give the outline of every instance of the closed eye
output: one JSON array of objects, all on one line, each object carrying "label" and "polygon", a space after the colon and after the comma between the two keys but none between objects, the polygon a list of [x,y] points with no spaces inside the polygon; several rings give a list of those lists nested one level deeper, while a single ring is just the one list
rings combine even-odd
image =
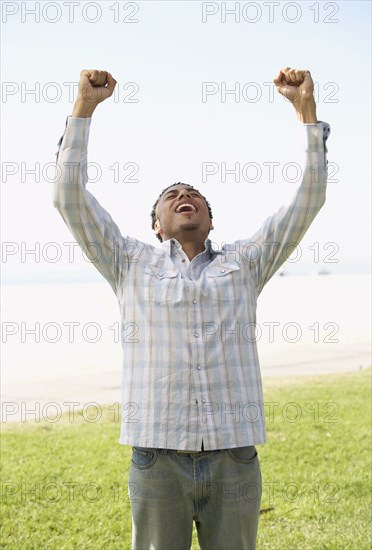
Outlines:
[{"label": "closed eye", "polygon": [[[178,193],[174,192],[170,192],[164,196],[164,200],[173,199],[175,199],[178,195]],[[189,195],[193,197],[200,198],[198,199],[202,198],[200,194],[197,192],[190,192]]]}]

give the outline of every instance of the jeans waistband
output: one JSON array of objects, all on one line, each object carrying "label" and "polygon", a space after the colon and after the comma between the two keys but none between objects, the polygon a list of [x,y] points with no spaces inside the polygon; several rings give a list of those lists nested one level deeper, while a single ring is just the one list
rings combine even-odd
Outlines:
[{"label": "jeans waistband", "polygon": [[207,453],[223,452],[226,450],[224,449],[217,449],[213,450],[203,450],[199,451],[187,450],[176,450],[175,452],[180,455],[199,455]]},{"label": "jeans waistband", "polygon": [[169,453],[173,453],[181,455],[199,455],[215,453],[224,453],[227,449],[202,450],[198,451],[192,450],[180,450],[172,449],[145,447],[134,446],[131,448],[146,452],[147,451],[152,451],[156,450],[160,453],[165,454]]}]

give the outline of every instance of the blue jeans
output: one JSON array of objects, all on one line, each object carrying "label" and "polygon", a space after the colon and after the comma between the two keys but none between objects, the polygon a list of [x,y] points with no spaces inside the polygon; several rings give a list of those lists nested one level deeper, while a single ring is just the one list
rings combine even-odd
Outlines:
[{"label": "blue jeans", "polygon": [[161,449],[133,447],[129,478],[129,493],[132,510],[132,550],[190,550],[192,538],[193,521],[195,521],[199,543],[201,550],[251,550],[255,548],[262,487],[260,468],[256,450],[254,446],[214,451],[189,452]]}]

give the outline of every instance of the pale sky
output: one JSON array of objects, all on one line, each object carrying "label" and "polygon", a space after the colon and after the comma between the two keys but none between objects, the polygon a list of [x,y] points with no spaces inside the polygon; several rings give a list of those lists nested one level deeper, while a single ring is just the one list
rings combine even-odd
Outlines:
[{"label": "pale sky", "polygon": [[[215,231],[209,236],[216,244],[249,237],[272,212],[291,199],[297,186],[296,167],[302,163],[302,129],[292,106],[274,91],[271,81],[283,65],[310,70],[316,85],[318,119],[331,123],[328,158],[332,172],[326,203],[301,244],[302,261],[285,266],[293,273],[325,268],[332,272],[368,271],[370,243],[370,2],[201,2],[197,1],[67,2],[2,2],[2,61],[2,270],[7,281],[22,276],[35,280],[51,279],[73,280],[77,272],[95,278],[95,270],[75,251],[73,264],[69,264],[68,245],[73,239],[52,203],[52,176],[57,142],[63,133],[66,115],[71,114],[74,88],[82,68],[109,70],[118,81],[116,96],[98,107],[92,121],[88,158],[92,165],[91,177],[98,179],[89,188],[121,227],[122,233],[156,245],[150,226],[150,208],[161,190],[175,181],[191,183],[206,195],[213,208]],[[40,248],[40,260],[24,252]],[[322,263],[327,256],[339,261],[335,263]],[[236,167],[236,175],[221,173]],[[50,260],[56,253],[62,257],[56,262]],[[275,167],[273,181],[268,167]],[[38,180],[29,171],[36,168]],[[213,169],[216,175],[205,175]]]}]

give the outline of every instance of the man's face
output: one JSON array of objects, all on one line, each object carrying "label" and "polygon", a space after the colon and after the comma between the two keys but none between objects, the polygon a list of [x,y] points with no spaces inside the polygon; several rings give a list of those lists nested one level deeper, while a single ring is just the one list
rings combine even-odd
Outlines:
[{"label": "man's face", "polygon": [[160,199],[156,209],[157,219],[155,226],[156,233],[161,235],[163,241],[167,240],[173,237],[180,241],[194,237],[197,240],[205,240],[209,232],[213,228],[206,202],[200,193],[188,185],[177,185],[167,190]]}]

